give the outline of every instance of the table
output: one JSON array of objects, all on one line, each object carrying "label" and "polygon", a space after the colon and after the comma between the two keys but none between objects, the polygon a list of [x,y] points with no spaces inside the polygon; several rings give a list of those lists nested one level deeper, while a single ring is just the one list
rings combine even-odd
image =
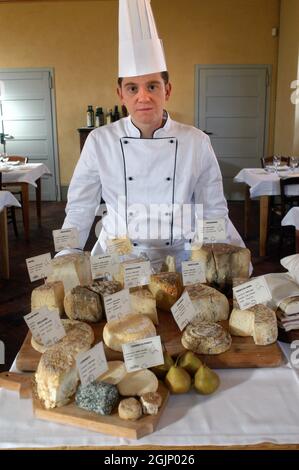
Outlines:
[{"label": "table", "polygon": [[[278,171],[278,175],[274,172],[267,172],[266,170],[259,168],[247,168],[241,170],[234,178],[234,183],[246,183],[245,194],[244,223],[244,230],[245,238],[248,234],[250,209],[250,199],[259,198],[260,209],[259,238],[259,252],[260,256],[266,256],[266,247],[269,209],[269,197],[271,196],[280,195],[280,177],[299,176],[299,174],[292,171],[287,168],[283,170]],[[286,191],[286,195],[299,195],[299,185],[295,185]]]},{"label": "table", "polygon": [[[182,395],[171,395],[155,432],[137,441],[97,433],[78,428],[35,419],[33,413],[30,399],[20,400],[16,392],[0,390],[0,448],[37,447],[87,446],[115,447],[124,446],[194,446],[198,447],[211,446],[259,445],[266,442],[273,445],[286,444],[299,444],[299,383],[298,372],[289,362],[279,368],[261,369],[223,369],[218,371],[221,381],[220,389],[211,396],[202,396],[193,391]],[[281,344],[289,357],[290,350],[288,345]],[[16,371],[15,365],[12,370]]]},{"label": "table", "polygon": [[299,207],[292,207],[288,212],[281,222],[283,226],[290,225],[291,225],[295,226],[296,230],[296,252],[299,253]]},{"label": "table", "polygon": [[6,208],[10,206],[15,206],[20,207],[20,204],[14,196],[10,192],[6,191],[0,191],[0,270],[2,271],[4,278],[9,279],[9,257],[8,240],[7,223],[7,219]]},{"label": "table", "polygon": [[18,185],[21,187],[23,203],[23,219],[25,239],[29,241],[29,231],[30,227],[29,216],[29,185],[34,186],[36,191],[36,206],[38,222],[41,226],[41,176],[46,174],[51,176],[51,173],[47,166],[42,163],[28,163],[23,165],[13,166],[8,165],[0,167],[0,170],[2,174],[2,182],[3,186],[8,187]]}]

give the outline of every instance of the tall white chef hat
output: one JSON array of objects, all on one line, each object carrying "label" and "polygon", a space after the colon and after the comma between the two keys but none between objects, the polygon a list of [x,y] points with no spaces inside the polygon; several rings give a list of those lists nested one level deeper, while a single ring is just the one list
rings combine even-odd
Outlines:
[{"label": "tall white chef hat", "polygon": [[165,71],[167,70],[162,42],[158,36],[155,20],[151,9],[150,0],[119,0],[119,77],[130,77]]}]

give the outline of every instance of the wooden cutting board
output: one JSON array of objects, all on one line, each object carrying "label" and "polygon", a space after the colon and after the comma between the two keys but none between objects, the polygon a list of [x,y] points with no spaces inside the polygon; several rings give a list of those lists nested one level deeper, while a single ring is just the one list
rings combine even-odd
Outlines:
[{"label": "wooden cutting board", "polygon": [[36,418],[67,425],[74,426],[105,434],[109,434],[118,437],[123,437],[131,439],[138,439],[153,432],[156,428],[162,413],[165,408],[169,395],[169,391],[160,381],[158,391],[161,395],[162,399],[162,403],[157,415],[143,415],[138,421],[126,421],[118,417],[117,406],[110,415],[103,416],[96,413],[84,410],[78,407],[73,399],[70,403],[62,407],[56,408],[49,410],[45,409],[36,394],[34,381],[31,377],[9,372],[0,373],[0,387],[19,392],[21,398],[32,398],[34,414]]},{"label": "wooden cutting board", "polygon": [[[217,368],[245,368],[276,367],[286,362],[284,356],[277,342],[267,346],[257,346],[251,337],[246,338],[232,336],[232,345],[229,351],[218,355],[203,355],[199,356],[208,367]],[[185,351],[181,343],[181,333],[173,318],[172,314],[164,312],[159,312],[159,320],[160,324],[157,328],[157,334],[161,336],[161,340],[170,355],[176,356]],[[17,368],[21,371],[35,371],[37,367],[41,354],[34,350],[31,345],[31,335],[29,332],[17,356]],[[95,324],[91,324],[94,330],[96,342],[102,341],[102,333],[105,322]],[[105,346],[105,351],[107,360],[117,360],[122,359],[122,353],[113,351]],[[221,322],[224,327],[228,329],[228,322]]]}]

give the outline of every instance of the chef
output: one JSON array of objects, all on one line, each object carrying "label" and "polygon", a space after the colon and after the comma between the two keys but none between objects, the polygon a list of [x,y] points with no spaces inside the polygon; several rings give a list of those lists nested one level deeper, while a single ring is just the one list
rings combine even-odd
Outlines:
[{"label": "chef", "polygon": [[78,249],[83,249],[102,197],[107,204],[107,213],[103,220],[101,232],[91,254],[106,253],[108,240],[127,236],[131,240],[134,256],[144,252],[157,267],[169,254],[175,255],[178,265],[182,260],[190,258],[186,244],[196,236],[197,221],[203,218],[208,220],[225,219],[226,223],[227,242],[244,246],[239,235],[228,218],[227,204],[224,196],[221,172],[208,136],[198,129],[172,120],[165,108],[172,90],[168,75],[162,43],[159,38],[149,0],[119,0],[119,76],[117,92],[122,104],[126,106],[129,116],[111,124],[96,129],[89,134],[71,181],[68,194],[67,213],[63,228],[77,227],[81,241]]}]

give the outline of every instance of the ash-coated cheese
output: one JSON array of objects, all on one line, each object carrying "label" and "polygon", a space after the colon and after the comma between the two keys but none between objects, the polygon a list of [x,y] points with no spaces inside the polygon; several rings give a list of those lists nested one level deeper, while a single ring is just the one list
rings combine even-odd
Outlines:
[{"label": "ash-coated cheese", "polygon": [[181,275],[178,273],[168,272],[156,274],[151,276],[150,283],[148,287],[151,292],[156,300],[157,307],[161,309],[169,312],[171,308],[180,297],[183,291],[183,287]]},{"label": "ash-coated cheese", "polygon": [[228,319],[229,313],[229,303],[225,295],[221,293],[215,289],[206,285],[199,283],[184,287],[188,293],[190,297],[192,303],[195,310],[196,315],[194,319],[196,321],[209,321],[216,322]]},{"label": "ash-coated cheese", "polygon": [[67,293],[64,299],[64,307],[66,315],[71,319],[93,322],[97,322],[101,320],[103,315],[102,312],[102,307],[99,295],[85,287],[80,286],[76,286]]},{"label": "ash-coated cheese", "polygon": [[75,398],[77,406],[83,409],[94,412],[98,414],[105,415],[110,415],[113,409],[116,405],[119,398],[119,394],[116,386],[114,385],[103,382],[93,382],[83,388],[81,384],[79,387]]},{"label": "ash-coated cheese", "polygon": [[216,323],[205,321],[200,322],[192,323],[187,326],[183,333],[181,341],[183,346],[187,349],[199,354],[209,354],[209,355],[222,353],[231,348],[231,336],[222,326]]},{"label": "ash-coated cheese", "polygon": [[127,343],[154,336],[156,336],[156,330],[154,325],[150,318],[144,315],[138,314],[131,314],[123,316],[117,320],[112,320],[105,325],[103,331],[103,339],[106,346],[113,350],[122,352],[122,345]]},{"label": "ash-coated cheese", "polygon": [[75,287],[79,285],[84,286],[92,283],[92,279],[90,263],[90,252],[83,252],[81,253],[76,253],[55,257],[57,258],[52,259],[51,263],[53,270],[52,274],[48,277],[48,281],[62,281],[64,285],[65,294],[66,293]]},{"label": "ash-coated cheese", "polygon": [[55,281],[51,282],[47,282],[44,284],[33,289],[31,296],[31,309],[33,310],[45,306],[50,310],[54,310],[58,309],[60,316],[64,313],[64,304],[63,306],[64,298],[64,287],[62,281]]}]

